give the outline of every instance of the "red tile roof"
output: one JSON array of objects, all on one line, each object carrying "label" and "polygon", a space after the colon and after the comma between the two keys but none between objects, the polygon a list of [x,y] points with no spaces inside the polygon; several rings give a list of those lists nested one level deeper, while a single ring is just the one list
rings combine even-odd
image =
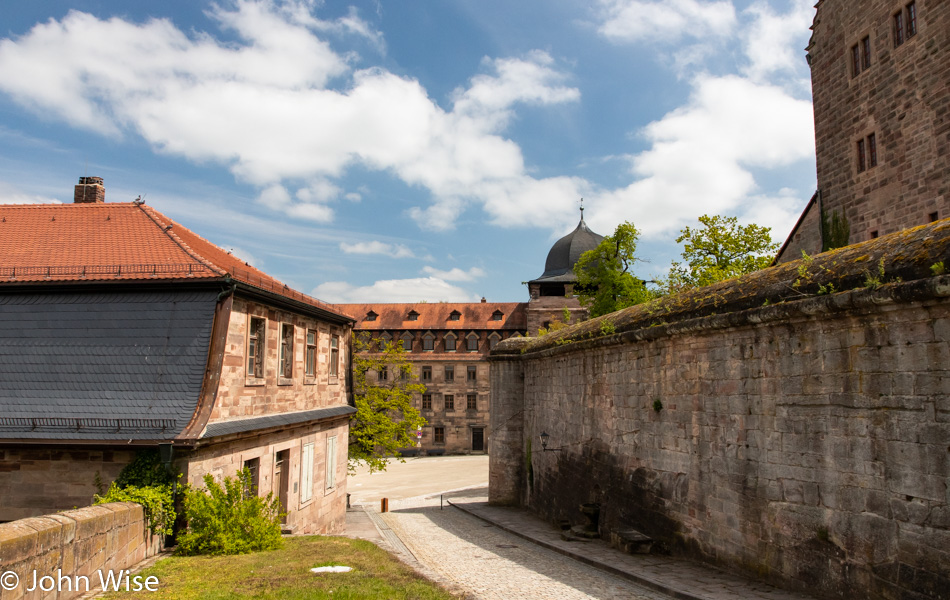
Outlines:
[{"label": "red tile roof", "polygon": [[[444,329],[467,330],[527,330],[526,303],[486,303],[440,303],[342,304],[335,306],[357,320],[354,330],[431,330]],[[495,311],[502,312],[502,320],[498,321],[491,320]],[[455,321],[450,320],[450,314],[455,311],[459,313],[459,320]],[[375,321],[367,320],[367,316],[371,311],[378,315]],[[412,310],[418,314],[417,320],[409,320],[409,314]]]},{"label": "red tile roof", "polygon": [[296,291],[203,238],[147,205],[131,203],[0,205],[0,284],[32,282],[97,281],[181,279],[214,279],[227,277],[338,314],[339,309]]}]

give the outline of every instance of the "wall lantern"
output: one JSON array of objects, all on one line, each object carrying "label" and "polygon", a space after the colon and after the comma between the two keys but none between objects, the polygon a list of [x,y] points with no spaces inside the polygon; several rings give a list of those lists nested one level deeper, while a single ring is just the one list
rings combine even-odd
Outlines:
[{"label": "wall lantern", "polygon": [[548,448],[547,446],[550,436],[550,435],[545,432],[542,432],[539,437],[541,442],[542,451],[561,451],[563,448]]},{"label": "wall lantern", "polygon": [[160,459],[168,473],[172,473],[172,465],[174,450],[172,443],[162,443],[158,445]]}]

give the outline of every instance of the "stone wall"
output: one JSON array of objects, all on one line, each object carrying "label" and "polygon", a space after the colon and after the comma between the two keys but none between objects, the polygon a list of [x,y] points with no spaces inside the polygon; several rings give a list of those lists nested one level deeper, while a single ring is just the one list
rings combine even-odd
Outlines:
[{"label": "stone wall", "polygon": [[[286,311],[282,311],[238,297],[234,301],[229,320],[226,346],[220,380],[210,422],[309,410],[323,407],[347,404],[347,376],[346,367],[349,363],[347,339],[350,329]],[[248,328],[250,316],[266,319],[265,331],[264,370],[262,378],[249,377],[247,370]],[[278,372],[280,361],[280,331],[282,323],[294,326],[293,372],[290,378],[281,377]],[[313,377],[306,374],[306,338],[308,329],[317,331],[316,373]],[[337,336],[339,345],[338,362],[335,376],[329,375],[330,341],[332,336]]]},{"label": "stone wall", "polygon": [[[893,15],[906,10],[910,0],[821,0],[818,5],[808,52],[812,75],[818,185],[828,218],[836,211],[848,218],[852,243],[932,221],[933,212],[940,219],[950,216],[950,24],[950,4],[941,0],[916,0],[917,33],[896,46]],[[859,170],[857,143],[873,133],[876,141],[877,163]],[[869,66],[855,74],[850,51],[867,37],[870,44]],[[805,248],[810,255],[821,249]]]},{"label": "stone wall", "polygon": [[[657,539],[660,547],[804,591],[840,598],[948,598],[950,587],[950,276],[921,278],[937,258],[949,258],[950,226],[933,227],[818,256],[805,270],[814,273],[837,270],[838,290],[858,271],[856,260],[899,262],[898,256],[919,256],[917,274],[905,263],[904,282],[887,272],[881,283],[829,294],[795,279],[802,263],[792,263],[651,305],[635,307],[535,340],[506,341],[494,352],[490,501],[528,506],[550,521],[584,522],[577,506],[584,501],[602,503],[602,534],[635,528]],[[756,293],[784,288],[797,291],[769,301]],[[550,452],[539,451],[538,435],[548,432]]]},{"label": "stone wall", "polygon": [[[262,432],[251,437],[231,436],[202,445],[184,455],[178,463],[183,473],[183,481],[197,487],[204,487],[203,477],[209,473],[219,482],[226,477],[235,477],[248,461],[258,460],[258,491],[263,497],[272,492],[276,498],[279,494],[279,484],[274,475],[278,453],[286,451],[289,462],[286,503],[286,528],[297,534],[339,534],[345,529],[348,421],[344,418]],[[301,461],[303,456],[302,449],[305,444],[313,444],[310,498],[306,498],[301,486],[305,483]],[[330,466],[334,475],[333,485],[328,485],[327,439],[336,437],[336,461]]]},{"label": "stone wall", "polygon": [[[18,585],[13,586],[8,574],[4,580],[5,587],[0,596],[4,600],[55,598],[62,600],[78,597],[88,591],[102,590],[99,573],[111,571],[117,576],[120,569],[127,569],[161,550],[161,537],[151,535],[147,527],[142,506],[134,503],[113,503],[66,511],[55,514],[18,520],[0,525],[0,572],[14,571],[19,579]],[[37,580],[49,575],[55,579],[34,585],[34,572]],[[44,593],[41,588],[54,588]],[[34,592],[26,591],[35,586]]]},{"label": "stone wall", "polygon": [[[65,510],[88,505],[92,502],[93,495],[106,489],[119,473],[135,457],[136,449],[124,449],[85,447],[61,447],[37,445],[0,446],[0,472],[3,476],[0,480],[0,522],[42,515],[54,510]],[[97,487],[97,479],[101,484],[101,488]]]}]

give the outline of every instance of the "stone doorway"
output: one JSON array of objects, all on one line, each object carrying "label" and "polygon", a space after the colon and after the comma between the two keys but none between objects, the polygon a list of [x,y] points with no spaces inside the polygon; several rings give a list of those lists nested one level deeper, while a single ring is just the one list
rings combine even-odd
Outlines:
[{"label": "stone doorway", "polygon": [[472,427],[472,452],[484,452],[484,427]]}]

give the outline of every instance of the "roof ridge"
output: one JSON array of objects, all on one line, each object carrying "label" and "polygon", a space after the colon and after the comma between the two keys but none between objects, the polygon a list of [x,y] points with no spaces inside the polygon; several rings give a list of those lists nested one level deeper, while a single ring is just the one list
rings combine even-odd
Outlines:
[{"label": "roof ridge", "polygon": [[[228,271],[224,269],[202,256],[183,240],[172,230],[174,225],[183,226],[170,219],[158,211],[144,204],[132,204],[142,210],[156,226],[188,255],[198,262],[210,268],[214,271],[221,275],[228,275]],[[162,222],[163,219],[168,222]]]}]

